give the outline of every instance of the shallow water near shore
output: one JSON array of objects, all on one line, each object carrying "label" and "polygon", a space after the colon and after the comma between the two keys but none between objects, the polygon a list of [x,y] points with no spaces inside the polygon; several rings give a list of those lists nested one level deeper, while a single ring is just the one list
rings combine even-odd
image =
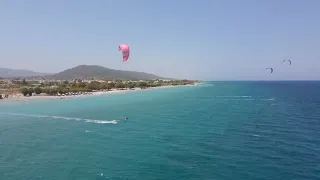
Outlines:
[{"label": "shallow water near shore", "polygon": [[[241,179],[245,180],[262,179],[320,179],[320,140],[320,97],[319,92],[320,82],[209,82],[204,85],[189,87],[168,88],[74,99],[33,101],[0,104],[0,179],[124,179],[164,179],[198,180],[203,179]],[[127,122],[123,122],[125,117],[129,118]]]}]

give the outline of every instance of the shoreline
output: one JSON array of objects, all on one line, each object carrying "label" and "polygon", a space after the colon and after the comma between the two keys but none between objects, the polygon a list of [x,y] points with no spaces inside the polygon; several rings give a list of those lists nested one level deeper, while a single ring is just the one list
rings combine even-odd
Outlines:
[{"label": "shoreline", "polygon": [[196,83],[193,85],[182,85],[172,86],[174,85],[167,86],[151,87],[144,89],[138,88],[126,89],[120,90],[116,89],[112,89],[108,91],[101,91],[91,92],[90,94],[80,95],[57,96],[49,96],[51,95],[45,96],[32,96],[30,97],[22,96],[22,94],[16,97],[12,97],[7,99],[2,99],[0,100],[0,104],[2,103],[21,102],[25,102],[37,100],[56,100],[67,99],[82,98],[98,96],[101,96],[109,94],[116,94],[134,92],[147,90],[151,90],[167,88],[186,87],[189,87],[198,86],[202,83]]}]

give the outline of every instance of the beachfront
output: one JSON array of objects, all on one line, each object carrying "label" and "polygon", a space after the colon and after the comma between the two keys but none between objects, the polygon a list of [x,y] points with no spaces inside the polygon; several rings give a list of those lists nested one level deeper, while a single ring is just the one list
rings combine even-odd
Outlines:
[{"label": "beachfront", "polygon": [[145,90],[150,90],[166,88],[170,88],[186,86],[197,86],[201,83],[193,83],[195,84],[179,85],[172,85],[153,87],[145,88],[134,88],[128,89],[130,88],[123,89],[119,89],[115,88],[108,90],[99,91],[91,92],[71,93],[55,95],[40,94],[38,95],[29,96],[25,96],[21,93],[19,93],[12,95],[7,98],[1,99],[0,102],[19,102],[19,101],[23,102],[37,100],[55,100],[64,99],[81,98],[95,96],[100,96],[108,94],[112,94],[125,93],[138,91]]}]

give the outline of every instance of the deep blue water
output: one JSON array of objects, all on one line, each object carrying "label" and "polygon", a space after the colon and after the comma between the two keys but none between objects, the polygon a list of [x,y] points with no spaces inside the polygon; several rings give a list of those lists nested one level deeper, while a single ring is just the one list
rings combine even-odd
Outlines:
[{"label": "deep blue water", "polygon": [[[212,82],[196,87],[188,87],[151,90],[77,99],[5,103],[0,104],[0,179],[9,180],[13,179],[34,180],[80,179],[177,180],[264,180],[320,179],[320,82]],[[129,117],[128,123],[123,121],[124,117]]]}]

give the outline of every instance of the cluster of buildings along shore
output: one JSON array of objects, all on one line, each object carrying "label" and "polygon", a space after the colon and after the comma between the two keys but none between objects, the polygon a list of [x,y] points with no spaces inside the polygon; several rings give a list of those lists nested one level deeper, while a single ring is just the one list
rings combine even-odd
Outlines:
[{"label": "cluster of buildings along shore", "polygon": [[68,80],[53,80],[41,78],[37,79],[21,79],[23,78],[15,79],[8,79],[0,78],[0,99],[4,98],[8,98],[10,96],[20,96],[21,93],[16,89],[18,89],[24,86],[34,87],[43,86],[54,88],[59,86],[59,84],[68,83],[79,83],[83,82],[86,83],[90,83],[93,81],[101,83],[116,83],[120,81],[124,84],[128,83],[145,82],[153,81],[154,83],[163,82],[169,82],[173,80],[156,79],[152,80],[102,80],[86,79],[82,80],[78,79]]},{"label": "cluster of buildings along shore", "polygon": [[147,80],[108,80],[104,80],[86,79],[82,80],[78,79],[68,80],[51,80],[42,78],[36,79],[6,79],[0,78],[0,87],[4,85],[12,85],[16,84],[20,82],[21,83],[24,81],[28,82],[30,85],[34,85],[49,84],[53,83],[57,84],[62,83],[67,81],[69,83],[78,83],[82,82],[89,83],[93,81],[96,81],[101,83],[106,82],[110,83],[113,82],[121,81],[123,83],[135,82],[152,81],[158,82],[159,81],[172,81],[170,80],[161,79]]}]

